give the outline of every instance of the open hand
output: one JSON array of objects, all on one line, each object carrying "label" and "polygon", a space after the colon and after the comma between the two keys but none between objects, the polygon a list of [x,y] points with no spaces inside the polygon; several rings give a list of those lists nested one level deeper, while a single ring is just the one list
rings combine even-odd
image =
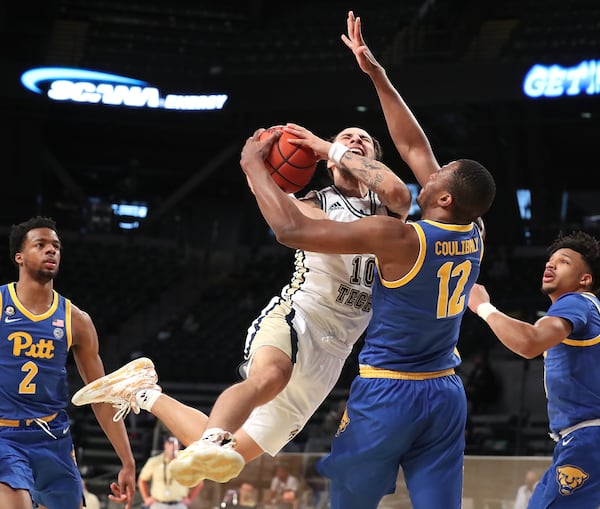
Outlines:
[{"label": "open hand", "polygon": [[349,11],[347,19],[347,35],[342,34],[341,38],[348,48],[352,50],[362,71],[369,74],[382,69],[382,67],[373,55],[364,41],[362,34],[360,17],[355,17],[353,11]]}]

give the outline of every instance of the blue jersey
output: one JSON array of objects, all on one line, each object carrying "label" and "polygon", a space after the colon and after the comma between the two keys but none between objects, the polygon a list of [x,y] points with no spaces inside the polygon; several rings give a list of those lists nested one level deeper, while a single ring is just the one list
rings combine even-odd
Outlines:
[{"label": "blue jersey", "polygon": [[480,232],[476,225],[451,225],[428,220],[407,223],[417,231],[420,245],[418,258],[409,273],[397,281],[386,281],[376,276],[373,288],[373,313],[359,358],[360,364],[401,372],[430,372],[451,369],[461,362],[456,349],[462,317],[467,307],[468,295],[479,274],[483,248]]},{"label": "blue jersey", "polygon": [[67,357],[72,343],[71,320],[71,302],[54,291],[52,304],[46,313],[38,315],[33,314],[22,305],[16,294],[16,283],[0,286],[0,419],[17,419],[34,418],[52,415],[66,408],[68,401],[68,384],[66,368]]},{"label": "blue jersey", "polygon": [[572,331],[569,337],[547,351],[544,356],[545,372],[545,380],[548,402],[548,410],[550,429],[555,433],[585,420],[600,419],[600,373],[597,369],[600,365],[600,301],[592,293],[567,293],[558,298],[547,311],[547,316],[556,316],[569,321],[572,325]]}]

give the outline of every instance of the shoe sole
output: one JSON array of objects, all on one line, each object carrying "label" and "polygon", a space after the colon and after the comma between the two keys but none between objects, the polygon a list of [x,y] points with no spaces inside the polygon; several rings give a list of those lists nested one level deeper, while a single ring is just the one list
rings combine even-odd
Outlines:
[{"label": "shoe sole", "polygon": [[103,401],[96,401],[96,391],[103,391],[108,386],[125,380],[132,376],[137,371],[145,369],[154,369],[154,364],[149,358],[141,357],[130,362],[117,370],[94,381],[86,385],[74,394],[71,401],[75,406],[81,406],[87,404]]},{"label": "shoe sole", "polygon": [[221,483],[225,483],[238,476],[245,466],[245,462],[242,456],[238,453],[232,450],[223,451],[216,448],[207,448],[203,450],[183,451],[181,451],[177,457],[169,463],[169,472],[175,480],[184,486],[189,487],[197,486],[202,480],[209,480]]}]

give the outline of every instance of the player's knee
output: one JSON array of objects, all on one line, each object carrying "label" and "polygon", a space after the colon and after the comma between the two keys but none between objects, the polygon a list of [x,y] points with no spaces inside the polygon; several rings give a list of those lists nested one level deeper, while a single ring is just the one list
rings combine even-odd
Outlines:
[{"label": "player's knee", "polygon": [[274,397],[276,395],[284,389],[289,381],[291,374],[291,369],[287,369],[284,367],[274,365],[272,366],[266,366],[261,370],[255,370],[248,378],[245,382],[253,385],[256,391],[266,396]]}]

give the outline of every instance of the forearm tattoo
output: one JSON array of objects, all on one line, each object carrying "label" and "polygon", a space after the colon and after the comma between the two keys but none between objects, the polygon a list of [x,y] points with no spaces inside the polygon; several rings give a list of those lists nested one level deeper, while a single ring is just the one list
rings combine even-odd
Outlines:
[{"label": "forearm tattoo", "polygon": [[384,178],[385,169],[382,169],[382,166],[380,162],[375,160],[371,160],[358,156],[350,151],[347,151],[342,157],[341,161],[345,169],[351,173],[357,178],[364,182],[372,191],[377,192],[380,188],[382,182]]}]

